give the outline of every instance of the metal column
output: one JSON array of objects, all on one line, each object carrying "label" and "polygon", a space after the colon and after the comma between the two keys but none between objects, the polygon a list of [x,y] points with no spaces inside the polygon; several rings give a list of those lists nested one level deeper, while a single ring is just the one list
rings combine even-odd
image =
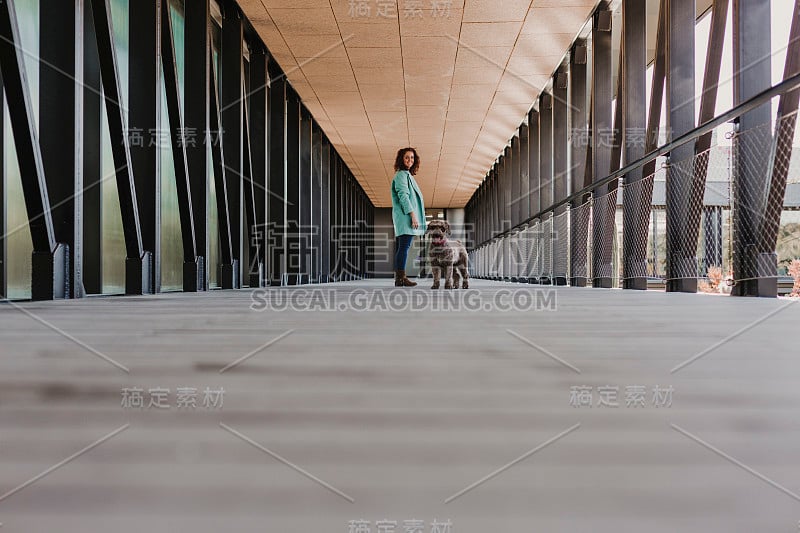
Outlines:
[{"label": "metal column", "polygon": [[[587,95],[587,49],[585,41],[579,39],[573,47],[570,56],[570,78],[568,86],[571,131],[570,129],[571,159],[569,165],[570,180],[573,191],[578,191],[591,184],[591,177],[587,170],[588,132]],[[589,198],[585,197],[570,204],[570,285],[585,287],[587,283],[587,253],[589,222]]]},{"label": "metal column", "polygon": [[[591,131],[592,177],[593,183],[607,177],[610,168],[611,148],[606,140],[613,130],[611,105],[613,97],[612,88],[612,60],[611,13],[605,5],[594,14],[592,33],[592,92]],[[612,284],[612,258],[613,236],[611,232],[614,222],[614,206],[610,206],[608,197],[609,187],[605,186],[593,190],[593,239],[592,269],[593,287],[611,288]]]},{"label": "metal column", "polygon": [[[623,157],[625,163],[632,162],[645,155],[646,108],[646,3],[636,0],[623,0],[623,21],[620,65],[622,86],[617,96],[617,106],[622,112],[622,137],[624,146]],[[647,289],[647,249],[652,182],[648,186],[642,181],[644,177],[641,168],[624,175],[623,232],[623,288],[643,290]]]},{"label": "metal column", "polygon": [[[185,75],[185,87],[192,87],[184,95],[184,123],[187,132],[197,133],[197,142],[188,144],[186,148],[187,162],[189,171],[188,175],[191,194],[198,276],[197,289],[201,291],[208,289],[208,272],[219,265],[209,265],[206,260],[209,256],[207,231],[209,178],[212,171],[208,166],[209,134],[209,88],[211,83],[209,22],[210,18],[209,0],[195,0],[185,14],[185,44],[184,53]],[[184,272],[184,289],[190,276]]]},{"label": "metal column", "polygon": [[[44,294],[38,289],[34,298],[48,298],[51,290],[54,297],[83,297],[82,265],[83,199],[83,178],[81,153],[83,110],[83,97],[81,87],[83,75],[83,0],[40,0],[39,124],[38,128],[43,167],[52,215],[55,242],[64,243],[66,277],[63,288],[54,286],[53,276],[50,272],[51,254],[35,254],[34,274],[33,285],[45,289]],[[38,268],[43,260],[46,266],[44,270]],[[9,106],[14,104],[9,98]]]},{"label": "metal column", "polygon": [[[569,173],[567,154],[568,139],[567,72],[562,68],[557,72],[554,80],[552,108],[553,132],[553,201],[558,202],[567,198]],[[568,232],[567,227],[567,205],[563,205],[555,209],[552,216],[553,270],[553,284],[558,285],[567,285]]]}]

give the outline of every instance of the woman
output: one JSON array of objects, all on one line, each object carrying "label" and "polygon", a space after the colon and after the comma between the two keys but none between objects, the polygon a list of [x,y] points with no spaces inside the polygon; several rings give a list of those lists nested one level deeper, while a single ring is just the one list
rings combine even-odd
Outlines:
[{"label": "woman", "polygon": [[392,215],[396,239],[396,248],[394,260],[395,280],[395,287],[412,287],[418,285],[406,277],[405,270],[408,253],[415,235],[421,235],[425,234],[426,224],[423,196],[414,178],[420,166],[420,160],[414,148],[409,147],[398,150],[394,166],[396,173],[391,185],[392,205]]}]

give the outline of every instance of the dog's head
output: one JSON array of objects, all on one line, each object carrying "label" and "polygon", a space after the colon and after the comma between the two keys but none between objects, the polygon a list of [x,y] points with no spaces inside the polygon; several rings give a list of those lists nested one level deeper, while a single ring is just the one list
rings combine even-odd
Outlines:
[{"label": "dog's head", "polygon": [[427,229],[426,234],[430,236],[431,240],[434,245],[441,245],[445,244],[447,240],[447,236],[451,235],[451,231],[449,223],[443,220],[435,219],[429,223]]}]

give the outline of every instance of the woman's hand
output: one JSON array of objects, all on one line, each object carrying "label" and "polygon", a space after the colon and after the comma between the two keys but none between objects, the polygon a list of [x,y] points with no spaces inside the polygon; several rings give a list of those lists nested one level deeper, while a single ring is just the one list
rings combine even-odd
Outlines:
[{"label": "woman's hand", "polygon": [[412,211],[410,214],[412,228],[417,229],[419,228],[419,221],[417,217],[416,212]]}]

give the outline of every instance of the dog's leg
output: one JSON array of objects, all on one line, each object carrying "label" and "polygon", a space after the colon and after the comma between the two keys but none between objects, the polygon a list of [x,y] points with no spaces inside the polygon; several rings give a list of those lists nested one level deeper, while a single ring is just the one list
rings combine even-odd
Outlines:
[{"label": "dog's leg", "polygon": [[441,267],[437,265],[432,265],[431,268],[433,276],[433,282],[432,289],[439,289],[440,285]]},{"label": "dog's leg", "polygon": [[468,278],[469,280],[468,271],[466,264],[461,264],[458,268],[461,273],[462,279],[463,277],[462,285],[462,289],[469,289]]},{"label": "dog's leg", "polygon": [[459,270],[458,268],[454,266],[453,273],[453,287],[454,289],[458,289],[460,285],[460,277]]},{"label": "dog's leg", "polygon": [[445,271],[445,284],[444,289],[453,289],[453,268],[454,268],[452,264],[449,264],[444,267]]}]

